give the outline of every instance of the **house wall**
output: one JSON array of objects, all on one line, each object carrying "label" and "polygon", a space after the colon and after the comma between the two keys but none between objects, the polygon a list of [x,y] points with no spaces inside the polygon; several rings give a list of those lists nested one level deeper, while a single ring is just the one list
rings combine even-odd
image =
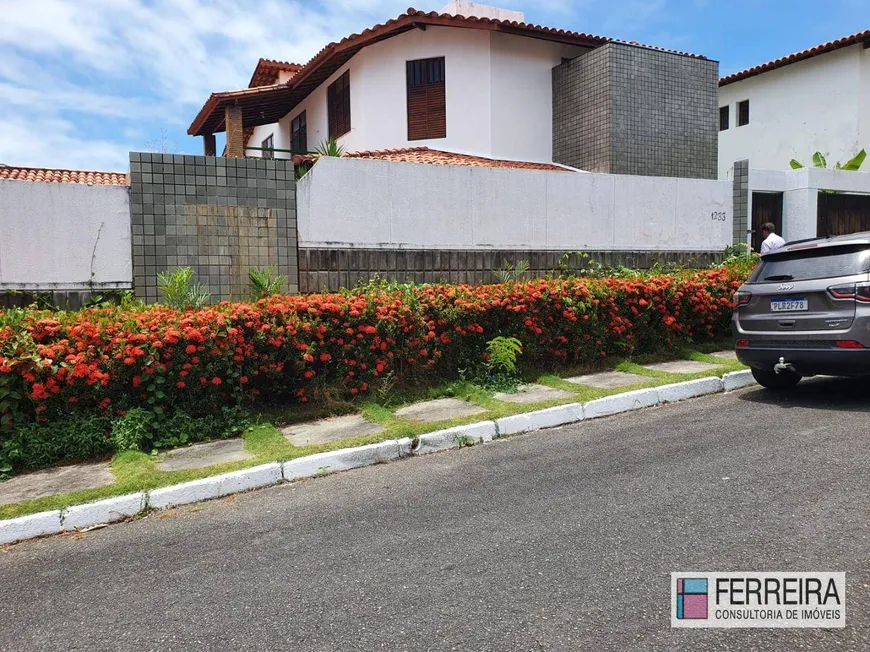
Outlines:
[{"label": "house wall", "polygon": [[[719,177],[725,179],[735,160],[749,159],[751,168],[787,170],[792,157],[809,165],[814,152],[821,151],[832,165],[838,161],[845,162],[862,148],[870,148],[867,138],[870,133],[870,51],[859,44],[821,55],[730,84],[719,87],[719,106],[730,106],[730,129],[719,132]],[[737,101],[750,100],[750,123],[737,128]]]},{"label": "house wall", "polygon": [[130,209],[128,188],[116,186],[89,186],[81,184],[33,182],[16,180],[0,180],[0,289],[63,290],[102,288],[129,288],[132,282]]},{"label": "house wall", "polygon": [[[368,150],[427,146],[431,148],[488,155],[492,153],[491,116],[490,33],[481,30],[429,27],[425,30],[414,30],[365,48],[354,59],[362,57],[361,103],[356,110],[363,115],[364,131],[354,143],[348,145],[347,150]],[[407,135],[406,60],[445,56],[447,138],[408,141]],[[357,114],[352,106],[352,122]]]},{"label": "house wall", "polygon": [[644,47],[618,43],[608,44],[553,69],[554,161],[582,169],[619,174],[664,176],[711,179],[717,178],[717,99],[718,62]]},{"label": "house wall", "polygon": [[491,156],[495,158],[549,162],[553,160],[553,138],[552,69],[562,63],[563,58],[572,58],[588,50],[545,41],[492,32],[490,37],[491,57]]},{"label": "house wall", "polygon": [[[270,133],[274,133],[275,148],[290,148],[290,120],[306,110],[309,150],[327,139],[326,88],[346,70],[351,70],[351,131],[339,139],[346,151],[355,151],[426,146],[435,149],[511,159],[548,162],[552,160],[552,68],[561,63],[563,57],[577,56],[583,49],[540,40],[470,29],[430,27],[425,30],[414,30],[364,48],[277,124],[256,128],[249,144],[258,146]],[[410,60],[445,56],[446,78],[447,138],[408,141],[407,134],[406,62]]]},{"label": "house wall", "polygon": [[365,160],[327,158],[321,159],[298,184],[298,223],[300,247],[362,248],[506,249],[636,251],[720,251],[730,244],[732,236],[731,184],[725,181],[539,171],[497,168],[444,166]]},{"label": "house wall", "polygon": [[[277,123],[255,127],[252,135],[247,144],[248,146],[257,147],[262,147],[262,142],[271,135],[273,136],[273,147],[277,149],[290,149],[290,139],[289,122],[287,128],[283,128],[284,119],[281,123]],[[246,150],[246,156],[251,157],[262,157],[262,152],[258,150]],[[274,157],[278,159],[289,159],[291,154],[283,152],[275,152]]]}]

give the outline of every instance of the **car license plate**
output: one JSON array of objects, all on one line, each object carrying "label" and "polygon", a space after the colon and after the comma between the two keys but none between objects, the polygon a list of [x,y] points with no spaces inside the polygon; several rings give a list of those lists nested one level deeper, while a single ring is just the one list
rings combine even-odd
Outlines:
[{"label": "car license plate", "polygon": [[786,299],[771,299],[771,311],[774,312],[802,311],[808,311],[808,300],[805,298],[790,298]]}]

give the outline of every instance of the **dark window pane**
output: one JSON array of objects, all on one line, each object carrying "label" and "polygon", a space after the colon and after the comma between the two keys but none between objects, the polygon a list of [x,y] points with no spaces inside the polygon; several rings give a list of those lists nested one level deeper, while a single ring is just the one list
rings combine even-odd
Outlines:
[{"label": "dark window pane", "polygon": [[291,121],[291,150],[294,152],[308,152],[307,136],[306,111],[304,111]]},{"label": "dark window pane", "polygon": [[350,101],[350,92],[349,71],[347,71],[327,88],[328,118],[328,135],[330,139],[336,139],[351,130]]},{"label": "dark window pane", "polygon": [[738,126],[743,126],[749,124],[749,100],[745,100],[738,103]]},{"label": "dark window pane", "polygon": [[729,127],[729,106],[724,106],[719,108],[719,131],[727,130]]},{"label": "dark window pane", "polygon": [[273,135],[271,135],[261,142],[261,146],[262,148],[261,153],[263,158],[267,158],[271,159],[274,158],[273,143]]}]

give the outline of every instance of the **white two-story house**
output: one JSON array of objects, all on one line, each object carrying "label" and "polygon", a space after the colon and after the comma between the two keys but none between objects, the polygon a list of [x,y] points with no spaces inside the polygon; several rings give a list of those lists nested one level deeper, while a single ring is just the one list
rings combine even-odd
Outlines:
[{"label": "white two-story house", "polygon": [[830,165],[848,160],[863,148],[870,149],[870,29],[813,47],[724,77],[719,82],[719,176],[726,178],[735,161],[748,159],[750,167],[758,169],[787,170],[793,158],[809,166],[816,150],[825,155]]},{"label": "white two-story house", "polygon": [[330,44],[303,65],[261,60],[247,89],[212,94],[190,127],[189,134],[204,136],[206,154],[214,154],[214,133],[227,131],[227,156],[280,156],[312,151],[326,141],[335,140],[348,152],[426,147],[431,149],[497,159],[562,164],[590,171],[716,178],[716,97],[717,63],[708,59],[571,31],[526,24],[522,13],[456,1],[439,13],[410,10],[396,18]]}]

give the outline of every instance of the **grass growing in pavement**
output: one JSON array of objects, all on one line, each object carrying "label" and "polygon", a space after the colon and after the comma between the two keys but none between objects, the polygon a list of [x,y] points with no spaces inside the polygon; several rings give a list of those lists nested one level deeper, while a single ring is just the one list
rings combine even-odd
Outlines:
[{"label": "grass growing in pavement", "polygon": [[[155,458],[144,453],[132,452],[118,453],[110,463],[117,482],[109,486],[62,494],[0,507],[0,520],[43,511],[62,508],[137,491],[154,489],[275,461],[286,461],[311,454],[405,437],[411,438],[435,430],[576,402],[583,402],[636,389],[718,375],[745,368],[736,360],[718,358],[701,352],[687,350],[627,360],[610,360],[608,367],[572,369],[564,373],[565,377],[598,371],[617,370],[647,377],[646,382],[620,388],[604,389],[570,383],[553,374],[534,375],[524,379],[572,393],[571,397],[528,404],[516,404],[496,400],[488,389],[466,382],[453,382],[440,387],[400,394],[386,406],[372,401],[359,404],[344,402],[295,410],[290,413],[273,409],[260,415],[259,422],[244,433],[245,449],[255,457],[247,460],[195,469],[167,472],[157,468]],[[367,419],[385,427],[384,432],[313,446],[295,447],[275,427],[358,411]],[[451,396],[485,408],[480,414],[432,423],[411,422],[395,416],[394,409],[415,401]],[[675,353],[684,358],[717,365],[717,369],[688,374],[679,374],[647,369],[641,365],[675,359]],[[721,350],[722,344],[703,347],[707,351]]]}]

